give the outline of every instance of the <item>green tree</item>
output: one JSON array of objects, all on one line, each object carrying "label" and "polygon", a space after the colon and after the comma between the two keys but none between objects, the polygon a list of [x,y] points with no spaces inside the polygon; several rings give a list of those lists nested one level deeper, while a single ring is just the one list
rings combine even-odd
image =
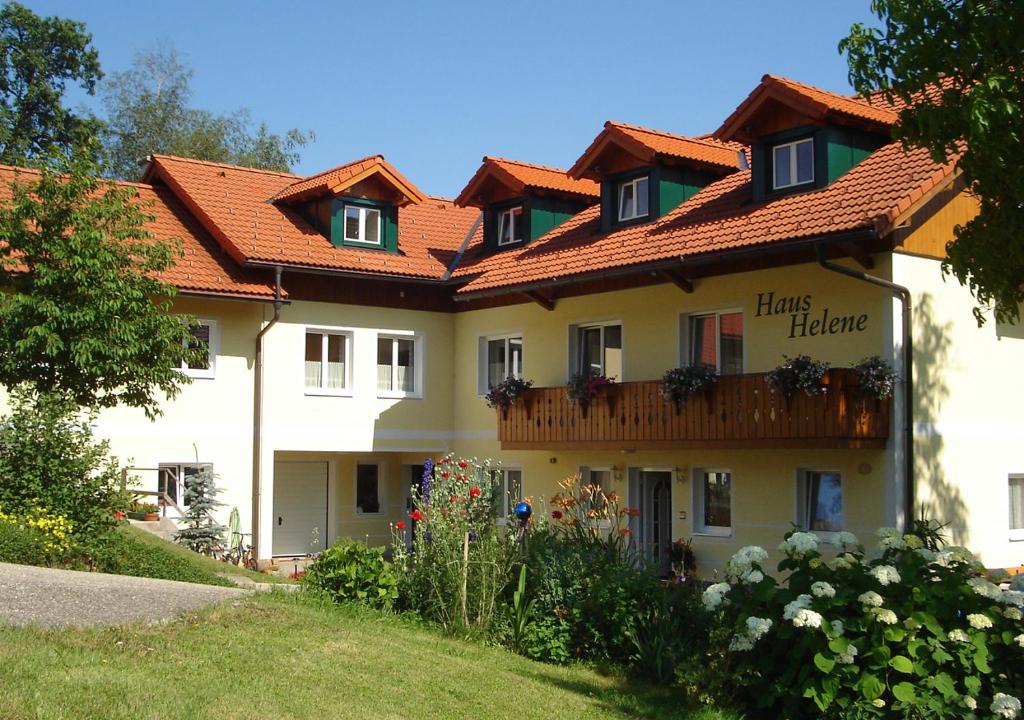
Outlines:
[{"label": "green tree", "polygon": [[76,84],[92,95],[102,75],[96,50],[91,46],[91,38],[82,23],[55,17],[42,18],[18,2],[7,2],[0,11],[0,163],[20,165],[37,161],[47,161],[55,153],[66,154],[96,132],[100,124],[95,118],[78,115],[63,106],[63,97],[67,84]]},{"label": "green tree", "polygon": [[259,124],[254,131],[251,115],[245,108],[224,116],[190,107],[192,71],[173,47],[165,46],[137,54],[132,67],[124,72],[112,74],[101,90],[107,115],[108,128],[104,142],[107,168],[113,176],[128,179],[137,177],[142,161],[153,152],[274,170],[287,171],[298,159],[298,149],[312,139],[312,135],[292,128],[282,136],[271,132],[265,124]]},{"label": "green tree", "polygon": [[971,290],[978,304],[974,312],[980,325],[987,310],[993,309],[999,320],[1017,320],[1024,292],[1024,100],[1024,4],[1019,0],[873,0],[872,7],[881,21],[881,29],[856,23],[839,47],[848,56],[851,82],[863,96],[880,89],[888,99],[904,102],[894,134],[906,145],[927,148],[938,163],[955,156],[968,188],[980,199],[979,215],[956,229],[943,268]]},{"label": "green tree", "polygon": [[169,314],[175,288],[158,277],[182,255],[178,243],[154,241],[143,225],[151,217],[135,188],[96,179],[96,166],[82,152],[61,172],[50,169],[23,172],[7,187],[11,198],[0,207],[0,287],[7,289],[0,296],[0,384],[10,387],[27,384],[41,394],[60,393],[82,407],[99,408],[122,404],[142,408],[150,418],[159,413],[157,390],[173,398],[188,379],[177,370],[185,362],[198,364],[207,350],[192,341],[191,325],[195,320]]},{"label": "green tree", "polygon": [[185,526],[175,533],[175,540],[196,552],[212,556],[217,548],[223,545],[223,536],[226,528],[212,520],[212,513],[223,504],[215,500],[220,491],[216,486],[214,474],[210,466],[203,466],[197,474],[186,478],[185,485],[184,500],[186,505]]}]

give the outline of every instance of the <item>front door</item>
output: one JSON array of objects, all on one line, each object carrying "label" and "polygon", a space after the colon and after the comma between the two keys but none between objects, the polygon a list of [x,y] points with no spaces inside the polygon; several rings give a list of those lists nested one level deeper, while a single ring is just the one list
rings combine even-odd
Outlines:
[{"label": "front door", "polygon": [[635,468],[630,470],[630,504],[638,508],[640,512],[639,517],[633,520],[631,528],[638,550],[646,561],[655,565],[664,575],[670,571],[669,549],[672,541],[671,502],[671,488],[672,472],[668,470],[650,470]]},{"label": "front door", "polygon": [[280,461],[274,463],[273,519],[272,552],[274,556],[304,556],[308,553],[318,552],[324,549],[327,531],[328,485],[328,462]]}]

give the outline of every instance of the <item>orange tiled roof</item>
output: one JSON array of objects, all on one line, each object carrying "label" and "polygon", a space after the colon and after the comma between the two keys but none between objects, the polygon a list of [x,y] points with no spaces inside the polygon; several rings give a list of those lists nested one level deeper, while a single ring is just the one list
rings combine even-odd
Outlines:
[{"label": "orange tiled roof", "polygon": [[[159,274],[160,279],[175,286],[181,291],[230,296],[272,298],[274,294],[274,284],[257,272],[243,268],[233,261],[177,198],[168,189],[141,183],[118,183],[136,188],[140,202],[147,203],[146,212],[156,216],[144,226],[155,239],[164,241],[178,239],[182,241],[183,257],[179,258],[173,267]],[[9,198],[9,184],[19,176],[26,180],[37,174],[33,171],[9,166],[0,166],[0,196]]]},{"label": "orange tiled roof", "polygon": [[472,199],[476,194],[481,184],[487,177],[494,176],[518,194],[527,189],[541,189],[596,199],[601,195],[599,185],[591,180],[570,178],[565,170],[509,159],[485,156],[480,167],[455,201],[457,205],[470,205],[475,204]]},{"label": "orange tiled roof", "polygon": [[338,193],[374,174],[379,174],[406,198],[407,203],[421,203],[427,198],[420,191],[379,154],[357,160],[302,179],[289,185],[280,191],[271,200],[275,202],[292,201],[329,193]]},{"label": "orange tiled roof", "polygon": [[744,147],[737,143],[721,141],[711,137],[689,137],[619,122],[607,121],[603,129],[568,172],[571,177],[583,177],[604,148],[613,143],[624,144],[639,155],[651,159],[658,155],[697,163],[731,171],[739,168],[737,153]]},{"label": "orange tiled roof", "polygon": [[456,207],[451,201],[432,197],[417,205],[408,205],[399,210],[398,237],[399,254],[353,248],[335,247],[294,209],[285,204],[268,202],[299,179],[293,175],[175,157],[155,155],[146,177],[167,184],[196,215],[206,228],[238,262],[288,265],[363,273],[433,279],[441,277],[477,216],[477,210]]},{"label": "orange tiled roof", "polygon": [[801,109],[823,118],[836,115],[849,117],[884,127],[892,126],[898,118],[893,110],[883,105],[870,103],[862,99],[830,92],[785,78],[767,74],[762,77],[761,82],[723,123],[714,134],[719,139],[728,140],[742,134],[742,128],[748,119],[765,100],[772,98],[785,102],[798,104]]},{"label": "orange tiled roof", "polygon": [[487,254],[478,246],[469,249],[454,276],[468,281],[457,293],[464,295],[482,291],[513,291],[518,287],[651,263],[678,260],[682,269],[687,258],[740,248],[753,247],[859,229],[887,232],[898,217],[931,190],[941,185],[953,171],[952,163],[942,166],[933,162],[925,150],[904,151],[895,141],[881,148],[830,185],[819,190],[786,196],[751,206],[750,171],[737,172],[716,181],[655,222],[600,233],[600,207],[588,208],[524,248]]}]

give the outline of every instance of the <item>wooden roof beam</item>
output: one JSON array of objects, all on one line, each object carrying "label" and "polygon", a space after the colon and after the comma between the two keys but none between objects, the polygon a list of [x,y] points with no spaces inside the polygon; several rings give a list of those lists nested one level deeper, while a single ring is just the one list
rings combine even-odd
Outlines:
[{"label": "wooden roof beam", "polygon": [[545,294],[538,290],[524,292],[524,295],[548,311],[553,311],[555,307],[555,299],[551,296]]},{"label": "wooden roof beam", "polygon": [[839,244],[840,249],[846,253],[866,270],[871,270],[876,266],[872,256],[857,244],[851,241],[847,241]]},{"label": "wooden roof beam", "polygon": [[694,286],[693,281],[685,277],[681,274],[673,270],[665,270],[660,273],[660,275],[670,282],[675,285],[685,293],[690,294],[694,293]]}]

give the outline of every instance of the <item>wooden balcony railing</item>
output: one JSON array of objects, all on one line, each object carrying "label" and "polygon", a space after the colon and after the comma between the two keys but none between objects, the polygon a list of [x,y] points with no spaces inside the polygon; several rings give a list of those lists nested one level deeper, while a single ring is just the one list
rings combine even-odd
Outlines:
[{"label": "wooden balcony railing", "polygon": [[771,390],[763,373],[722,377],[708,390],[691,398],[680,409],[660,396],[660,381],[618,383],[605,389],[588,405],[570,402],[563,387],[531,388],[505,412],[498,410],[499,436],[503,449],[659,449],[682,448],[884,448],[889,435],[890,401],[866,397],[859,389],[854,371],[832,368],[827,377],[827,393],[813,396],[798,392],[787,398]]}]

